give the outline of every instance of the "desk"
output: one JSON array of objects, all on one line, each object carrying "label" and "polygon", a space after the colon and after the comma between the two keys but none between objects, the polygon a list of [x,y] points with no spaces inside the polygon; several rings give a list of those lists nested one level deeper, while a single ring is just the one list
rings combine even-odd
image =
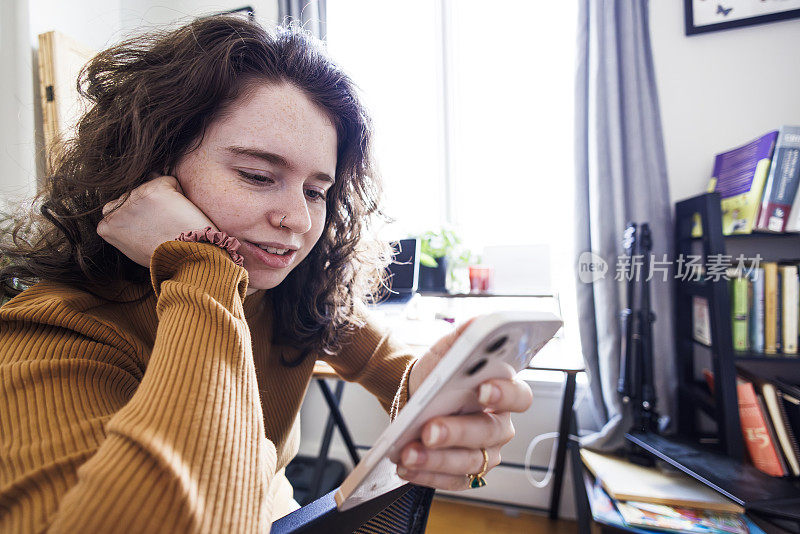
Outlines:
[{"label": "desk", "polygon": [[556,453],[555,476],[552,489],[549,511],[549,519],[557,519],[560,502],[567,451],[570,434],[578,435],[576,416],[573,409],[576,389],[577,373],[584,372],[585,368],[569,367],[559,368],[530,366],[529,369],[538,370],[563,372],[566,378],[559,421],[558,440]]}]

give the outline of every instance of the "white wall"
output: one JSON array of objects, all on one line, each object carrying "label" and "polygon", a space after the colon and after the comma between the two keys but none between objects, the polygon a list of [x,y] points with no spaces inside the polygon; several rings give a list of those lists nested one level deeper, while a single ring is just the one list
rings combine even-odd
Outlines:
[{"label": "white wall", "polygon": [[704,192],[709,179],[715,154],[742,144],[784,124],[800,124],[800,55],[797,48],[800,43],[800,19],[714,32],[687,37],[684,30],[683,15],[683,2],[672,0],[651,0],[649,17],[666,152],[672,202]]},{"label": "white wall", "polygon": [[35,194],[37,177],[42,178],[44,171],[43,141],[38,72],[38,35],[54,29],[95,50],[101,50],[126,38],[159,26],[188,21],[194,17],[249,5],[255,9],[258,20],[266,25],[274,24],[278,15],[277,0],[219,0],[215,1],[185,0],[166,2],[162,0],[83,0],[66,2],[62,0],[12,0],[0,2],[0,69],[8,75],[0,77],[0,123],[4,125],[0,134],[0,204]]},{"label": "white wall", "polygon": [[4,204],[16,197],[31,196],[35,191],[35,156],[33,103],[34,97],[32,71],[32,53],[29,45],[28,14],[28,5],[23,2],[0,2],[0,69],[3,74],[0,78],[0,148],[0,203]]},{"label": "white wall", "polygon": [[63,0],[29,0],[30,10],[30,21],[31,45],[34,49],[38,48],[38,34],[54,30],[61,32],[95,50],[99,50],[108,46],[120,39],[121,35],[121,25],[120,18],[121,0],[85,0],[64,2]]},{"label": "white wall", "polygon": [[126,33],[135,34],[139,31],[157,25],[166,25],[189,22],[194,17],[228,11],[246,6],[251,6],[255,13],[255,18],[261,23],[268,26],[277,22],[278,14],[277,0],[172,0],[168,2],[161,0],[119,0],[121,5],[121,24]]},{"label": "white wall", "polygon": [[195,17],[233,9],[248,5],[252,6],[259,21],[266,24],[273,24],[277,19],[277,0],[171,0],[167,3],[163,0],[84,0],[65,2],[61,0],[29,0],[31,44],[34,48],[39,47],[35,37],[40,33],[52,30],[60,31],[96,50],[100,50],[123,39],[159,26],[188,21]]}]

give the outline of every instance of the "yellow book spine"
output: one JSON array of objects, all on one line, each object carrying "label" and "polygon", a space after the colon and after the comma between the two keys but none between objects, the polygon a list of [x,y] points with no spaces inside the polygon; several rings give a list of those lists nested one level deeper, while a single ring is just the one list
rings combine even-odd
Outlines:
[{"label": "yellow book spine", "polygon": [[769,354],[775,354],[777,350],[777,282],[778,267],[776,262],[766,262],[762,264],[764,268],[765,298],[765,313],[764,320],[765,352]]}]

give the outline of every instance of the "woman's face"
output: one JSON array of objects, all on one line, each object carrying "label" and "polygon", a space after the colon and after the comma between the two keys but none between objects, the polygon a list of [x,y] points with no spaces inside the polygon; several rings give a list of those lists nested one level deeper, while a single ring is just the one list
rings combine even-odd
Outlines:
[{"label": "woman's face", "polygon": [[297,88],[288,84],[262,84],[233,103],[226,114],[211,124],[198,148],[180,159],[173,172],[188,199],[201,209],[220,230],[239,239],[242,244],[239,250],[249,277],[248,294],[260,289],[274,289],[306,257],[321,235],[326,217],[325,197],[334,180],[337,160],[337,135],[331,120]]}]

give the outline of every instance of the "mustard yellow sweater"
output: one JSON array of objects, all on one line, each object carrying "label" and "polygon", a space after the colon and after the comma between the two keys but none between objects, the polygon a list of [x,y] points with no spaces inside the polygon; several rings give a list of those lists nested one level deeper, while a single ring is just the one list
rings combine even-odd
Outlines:
[{"label": "mustard yellow sweater", "polygon": [[[172,241],[160,245],[151,260],[151,284],[120,284],[120,301],[148,295],[138,303],[113,303],[55,282],[40,282],[0,307],[0,533],[56,532],[267,532],[276,512],[273,508],[278,480],[298,449],[297,416],[313,370],[313,356],[294,368],[280,364],[280,356],[291,362],[297,355],[296,349],[271,342],[273,311],[260,290],[246,298],[247,271],[234,264],[226,252],[210,244]],[[407,381],[413,356],[373,324],[367,322],[329,362],[341,377],[361,384],[374,394],[392,418],[408,398]]]}]

